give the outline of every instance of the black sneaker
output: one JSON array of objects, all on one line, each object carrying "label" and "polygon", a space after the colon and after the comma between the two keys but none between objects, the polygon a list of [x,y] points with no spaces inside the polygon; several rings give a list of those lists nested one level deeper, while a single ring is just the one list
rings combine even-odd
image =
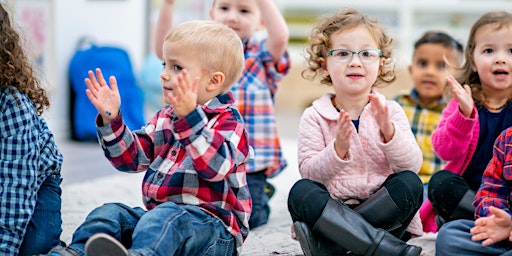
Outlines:
[{"label": "black sneaker", "polygon": [[85,246],[86,256],[129,256],[129,253],[123,245],[118,241],[114,238],[106,234],[102,233],[98,233],[90,237],[87,242]]},{"label": "black sneaker", "polygon": [[267,182],[265,187],[264,190],[265,193],[269,199],[275,194],[275,187],[271,184]]}]

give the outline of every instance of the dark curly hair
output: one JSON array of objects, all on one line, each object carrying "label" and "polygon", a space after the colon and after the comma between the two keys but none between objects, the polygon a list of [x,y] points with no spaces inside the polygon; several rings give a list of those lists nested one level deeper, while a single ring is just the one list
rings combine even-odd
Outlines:
[{"label": "dark curly hair", "polygon": [[22,47],[20,36],[11,24],[11,19],[3,5],[0,3],[0,88],[9,88],[12,86],[16,88],[21,92],[25,94],[31,99],[35,106],[39,115],[43,113],[44,109],[50,106],[49,100],[46,91],[42,87],[40,82],[36,77],[34,70]]}]

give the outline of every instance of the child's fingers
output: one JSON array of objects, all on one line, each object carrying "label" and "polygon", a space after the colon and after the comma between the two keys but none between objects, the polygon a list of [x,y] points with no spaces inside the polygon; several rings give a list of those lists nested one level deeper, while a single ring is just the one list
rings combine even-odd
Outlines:
[{"label": "child's fingers", "polygon": [[96,75],[100,86],[107,86],[106,81],[103,76],[102,72],[100,68],[96,68]]},{"label": "child's fingers", "polygon": [[111,76],[109,77],[110,89],[117,94],[118,92],[117,80],[116,80],[115,76]]},{"label": "child's fingers", "polygon": [[99,85],[94,74],[90,69],[88,72],[88,75],[89,77],[85,79],[86,84],[90,90],[91,89],[94,93],[95,92],[98,90]]},{"label": "child's fingers", "polygon": [[174,89],[173,87],[174,92],[174,96],[178,98],[179,98],[184,94],[185,88],[184,90],[183,78],[181,74],[179,75],[178,75],[175,82],[174,83]]}]

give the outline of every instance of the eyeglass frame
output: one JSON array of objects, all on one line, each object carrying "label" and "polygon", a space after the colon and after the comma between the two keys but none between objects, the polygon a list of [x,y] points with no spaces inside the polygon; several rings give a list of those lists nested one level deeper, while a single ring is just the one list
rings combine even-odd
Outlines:
[{"label": "eyeglass frame", "polygon": [[[341,49],[332,49],[328,51],[328,56],[330,56],[334,57],[333,53],[336,51],[341,50],[348,51],[346,52],[351,52],[352,54],[349,59],[348,59],[345,61],[337,61],[335,62],[341,63],[345,63],[349,61],[353,58],[354,55],[357,55],[360,59],[362,62],[369,63],[373,63],[371,62],[363,61],[363,60],[359,54],[362,52],[370,50],[375,51],[378,53],[378,58],[382,57],[382,50],[373,48],[364,49],[356,52],[351,50],[345,49],[339,48]],[[378,59],[374,60],[377,61]]]}]

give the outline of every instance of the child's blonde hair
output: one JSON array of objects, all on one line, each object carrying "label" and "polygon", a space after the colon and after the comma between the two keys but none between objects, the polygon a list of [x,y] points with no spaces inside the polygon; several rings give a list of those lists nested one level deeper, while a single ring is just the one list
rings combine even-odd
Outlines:
[{"label": "child's blonde hair", "polygon": [[461,75],[458,80],[460,84],[466,84],[471,86],[473,98],[481,101],[481,83],[480,78],[477,72],[473,70],[473,61],[475,46],[475,36],[478,30],[483,27],[487,25],[495,25],[495,29],[498,30],[503,27],[512,25],[512,14],[504,11],[487,12],[479,18],[471,27],[465,51],[465,62],[462,68]]},{"label": "child's blonde hair", "polygon": [[330,75],[323,76],[322,69],[329,52],[332,46],[331,36],[339,31],[351,29],[360,26],[364,26],[374,36],[379,48],[382,52],[382,57],[386,60],[384,65],[380,67],[380,71],[374,86],[376,86],[382,82],[387,83],[393,82],[396,78],[396,73],[393,59],[391,58],[392,52],[392,40],[387,34],[383,26],[375,19],[363,14],[357,10],[352,8],[347,8],[341,10],[330,16],[322,18],[313,29],[310,35],[306,50],[307,54],[306,69],[302,71],[302,77],[309,80],[314,80],[317,76],[321,77],[320,82],[323,84],[332,85],[332,81]]},{"label": "child's blonde hair", "polygon": [[225,25],[214,21],[198,20],[185,22],[171,29],[166,36],[164,41],[182,45],[189,50],[197,54],[199,61],[206,72],[213,72],[220,71],[225,75],[224,92],[228,91],[233,84],[240,78],[244,67],[244,55],[243,46],[240,38],[235,31]]}]

